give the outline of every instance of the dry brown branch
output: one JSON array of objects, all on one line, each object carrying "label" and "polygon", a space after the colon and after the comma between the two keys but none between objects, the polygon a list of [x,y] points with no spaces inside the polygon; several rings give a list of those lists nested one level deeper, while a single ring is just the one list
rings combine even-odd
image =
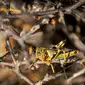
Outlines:
[{"label": "dry brown branch", "polygon": [[69,35],[70,40],[76,47],[76,48],[85,53],[85,45],[81,42],[83,41],[79,40],[79,38],[73,33]]},{"label": "dry brown branch", "polygon": [[73,77],[72,75],[71,77],[67,79],[67,82],[70,82],[74,79],[85,73],[85,68],[83,69],[78,72],[74,74],[73,73]]},{"label": "dry brown branch", "polygon": [[18,74],[16,75],[20,77],[20,79],[22,79],[28,83],[28,84],[33,85],[33,84],[27,77],[20,73],[19,69],[20,71],[20,68],[18,68],[24,64],[27,64],[29,67],[28,62],[23,61],[25,62],[18,62],[17,60],[15,64],[2,62],[0,64],[3,65],[10,67],[11,67],[11,69],[14,73]]},{"label": "dry brown branch", "polygon": [[0,65],[6,65],[4,66],[14,67],[14,64],[11,63],[1,62],[0,61]]},{"label": "dry brown branch", "polygon": [[18,76],[29,84],[32,85],[34,85],[28,78],[22,75],[19,71],[15,70],[12,71],[15,72],[17,75]]},{"label": "dry brown branch", "polygon": [[6,42],[8,46],[9,50],[10,53],[14,64],[16,64],[15,56],[12,49],[11,45],[9,41],[9,38]]}]

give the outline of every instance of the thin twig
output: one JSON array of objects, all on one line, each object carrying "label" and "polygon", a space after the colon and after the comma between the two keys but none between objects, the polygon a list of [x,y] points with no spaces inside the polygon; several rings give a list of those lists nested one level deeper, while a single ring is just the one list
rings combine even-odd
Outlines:
[{"label": "thin twig", "polygon": [[85,0],[80,0],[80,1],[70,7],[67,7],[65,10],[66,13],[70,13],[74,10],[81,6],[81,5],[85,3]]},{"label": "thin twig", "polygon": [[14,64],[13,63],[1,62],[0,61],[0,65],[4,65],[12,67],[14,67]]},{"label": "thin twig", "polygon": [[14,54],[10,43],[8,39],[6,42],[8,46],[8,48],[12,58],[14,64],[16,64],[15,55]]},{"label": "thin twig", "polygon": [[74,74],[72,75],[74,76],[72,76],[65,81],[68,83],[69,83],[74,79],[85,73],[85,68],[83,69],[78,72]]},{"label": "thin twig", "polygon": [[13,72],[17,74],[18,77],[19,75],[19,79],[20,78],[27,82],[28,84],[33,85],[33,84],[28,78],[24,76],[18,71],[17,70],[13,70]]}]

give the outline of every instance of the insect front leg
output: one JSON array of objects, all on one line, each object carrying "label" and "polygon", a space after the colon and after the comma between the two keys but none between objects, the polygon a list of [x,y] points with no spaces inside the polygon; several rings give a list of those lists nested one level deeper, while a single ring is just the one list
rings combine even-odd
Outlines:
[{"label": "insect front leg", "polygon": [[54,68],[52,64],[50,64],[51,68],[53,73],[55,73],[55,72]]}]

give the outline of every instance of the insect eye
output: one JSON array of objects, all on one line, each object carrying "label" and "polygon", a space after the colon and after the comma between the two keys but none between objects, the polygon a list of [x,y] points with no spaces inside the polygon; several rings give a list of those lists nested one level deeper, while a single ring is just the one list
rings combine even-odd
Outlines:
[{"label": "insect eye", "polygon": [[75,50],[75,54],[79,53],[79,51],[77,50]]}]

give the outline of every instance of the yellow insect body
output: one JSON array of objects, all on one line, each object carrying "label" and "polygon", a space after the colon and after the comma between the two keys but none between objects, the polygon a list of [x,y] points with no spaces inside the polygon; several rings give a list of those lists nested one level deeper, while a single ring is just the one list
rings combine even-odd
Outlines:
[{"label": "yellow insect body", "polygon": [[66,52],[64,53],[66,54],[61,53],[60,55],[56,56],[56,58],[63,58],[63,56],[68,57],[70,57],[75,55],[80,51],[76,50],[71,51],[69,52],[70,51]]},{"label": "yellow insect body", "polygon": [[52,60],[60,59],[58,60],[63,59],[65,63],[66,61],[66,59],[67,57],[76,55],[79,51],[77,50],[67,51],[63,49],[60,48],[63,48],[64,44],[65,46],[65,41],[63,41],[59,42],[56,46],[55,44],[56,50],[52,49],[49,49],[41,47],[36,47],[36,59],[38,59],[45,63],[45,64],[49,66],[50,65],[52,69],[53,73],[55,72],[53,67],[52,64]]}]

